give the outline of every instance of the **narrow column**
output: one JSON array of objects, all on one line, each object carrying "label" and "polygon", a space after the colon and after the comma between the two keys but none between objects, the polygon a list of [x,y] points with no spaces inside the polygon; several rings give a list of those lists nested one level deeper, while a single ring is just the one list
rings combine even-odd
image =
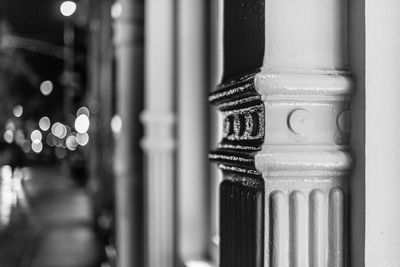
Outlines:
[{"label": "narrow column", "polygon": [[138,266],[140,252],[142,247],[141,240],[139,233],[139,228],[141,217],[139,213],[139,200],[141,169],[141,157],[139,145],[139,140],[141,136],[141,125],[139,119],[139,114],[142,110],[143,102],[143,8],[143,0],[121,0],[115,8],[113,13],[116,17],[115,34],[116,55],[117,109],[117,115],[121,117],[122,126],[116,137],[115,160],[116,183],[115,187],[116,203],[116,235],[119,267],[131,267]]},{"label": "narrow column", "polygon": [[349,151],[350,116],[349,103],[353,85],[347,69],[347,0],[318,1],[268,0],[266,6],[266,38],[264,64],[260,73],[255,75],[255,88],[262,98],[265,108],[265,137],[262,150],[255,155],[255,167],[260,171],[265,182],[265,245],[265,264],[272,266],[320,266],[338,267],[346,265],[346,253],[345,246],[347,185],[352,162]]},{"label": "narrow column", "polygon": [[207,180],[209,176],[207,156],[209,139],[209,128],[206,121],[207,115],[207,107],[206,103],[208,94],[209,76],[207,66],[207,41],[210,37],[205,20],[206,2],[202,0],[179,0],[178,27],[178,83],[179,92],[178,97],[179,120],[178,129],[179,138],[178,149],[178,155],[179,199],[180,229],[179,251],[183,261],[200,258],[207,254],[211,238],[210,227],[210,214],[209,209]]},{"label": "narrow column", "polygon": [[114,195],[112,191],[113,189],[113,163],[109,160],[113,150],[113,138],[110,125],[112,113],[113,93],[112,64],[114,51],[112,40],[112,21],[110,12],[111,4],[110,0],[94,0],[90,2],[90,20],[89,25],[90,33],[89,37],[90,45],[88,60],[89,67],[88,69],[90,93],[86,98],[87,105],[92,111],[91,118],[93,121],[91,129],[92,133],[90,136],[90,177],[89,186],[99,197],[97,198],[96,205],[105,205],[109,206],[113,201],[111,199]]},{"label": "narrow column", "polygon": [[145,250],[145,266],[150,267],[175,267],[176,248],[175,233],[176,222],[175,217],[175,203],[176,191],[174,138],[173,134],[175,117],[174,113],[175,79],[175,28],[175,0],[148,0],[146,4],[146,14],[145,18],[146,28],[146,49],[145,53],[146,69],[145,110],[141,117],[145,130],[142,145],[145,155],[145,209],[146,213]]},{"label": "narrow column", "polygon": [[224,12],[224,75],[222,83],[209,99],[221,111],[223,119],[223,137],[217,149],[210,154],[210,158],[219,162],[225,178],[220,187],[221,197],[221,266],[322,267],[344,267],[347,263],[346,246],[348,181],[352,165],[349,146],[350,130],[350,99],[354,84],[347,70],[347,0],[307,1],[281,0],[250,1],[246,0],[225,1]]}]

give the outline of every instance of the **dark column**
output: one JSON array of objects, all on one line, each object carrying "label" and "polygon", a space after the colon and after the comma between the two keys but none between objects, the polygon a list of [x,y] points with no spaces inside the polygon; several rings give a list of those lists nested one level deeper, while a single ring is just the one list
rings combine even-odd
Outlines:
[{"label": "dark column", "polygon": [[116,72],[117,94],[117,115],[121,118],[122,126],[116,135],[115,158],[114,165],[116,176],[115,190],[116,200],[116,236],[119,267],[133,267],[138,266],[140,253],[143,246],[139,232],[140,222],[142,218],[139,212],[140,203],[139,198],[141,190],[141,154],[139,144],[141,136],[141,125],[139,121],[139,114],[142,110],[143,104],[143,89],[144,69],[143,60],[144,56],[143,43],[143,0],[120,0],[120,8],[116,7],[115,39],[116,51]]}]

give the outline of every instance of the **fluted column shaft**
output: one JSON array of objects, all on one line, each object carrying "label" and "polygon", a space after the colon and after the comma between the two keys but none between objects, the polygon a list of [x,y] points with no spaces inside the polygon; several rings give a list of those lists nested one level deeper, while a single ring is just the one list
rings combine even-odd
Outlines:
[{"label": "fluted column shaft", "polygon": [[145,228],[145,267],[171,267],[175,266],[176,249],[175,212],[176,183],[175,174],[175,155],[174,124],[175,118],[174,109],[175,83],[175,2],[171,0],[148,0],[146,4],[146,12],[145,21],[146,27],[145,38],[146,46],[145,57],[146,63],[145,70],[146,76],[145,109],[141,117],[144,127],[144,137],[142,141],[142,146],[145,156],[145,205],[146,216]]}]

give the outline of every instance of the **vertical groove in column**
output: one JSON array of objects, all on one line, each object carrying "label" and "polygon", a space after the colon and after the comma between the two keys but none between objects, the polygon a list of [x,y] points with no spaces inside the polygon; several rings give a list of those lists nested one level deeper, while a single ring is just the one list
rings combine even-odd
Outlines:
[{"label": "vertical groove in column", "polygon": [[[248,215],[248,219],[251,223],[251,226],[254,230],[258,228],[253,226],[255,226],[254,221],[257,225],[257,221],[256,213],[257,215],[257,210],[253,208],[256,204],[254,200],[255,198],[256,190],[249,188],[249,196],[247,200],[248,202],[248,211],[249,209]],[[249,243],[248,251],[250,256],[248,265],[244,265],[247,266],[255,266],[256,258],[257,241],[257,235],[256,231],[252,231],[250,236],[253,241]]]},{"label": "vertical groove in column", "polygon": [[309,236],[310,244],[310,267],[326,267],[326,247],[325,236],[326,232],[325,205],[325,200],[324,193],[320,190],[316,189],[311,192],[310,197],[310,230]]},{"label": "vertical groove in column", "polygon": [[287,252],[286,241],[288,236],[287,227],[288,223],[286,211],[287,209],[287,201],[284,193],[278,190],[271,193],[270,200],[270,221],[271,241],[270,247],[272,255],[270,265],[274,267],[287,267]]},{"label": "vertical groove in column", "polygon": [[[153,219],[163,223],[158,223],[158,233],[159,231],[158,240],[160,248],[157,252],[156,257],[158,260],[158,266],[163,263],[167,266],[168,264],[168,256],[164,250],[166,249],[165,236],[166,235],[165,230],[167,230],[166,226],[168,225],[168,219],[170,215],[166,215],[166,201],[167,203],[166,194],[168,189],[165,184],[167,175],[161,152],[158,156],[158,161],[157,169],[159,170],[159,174],[157,178],[158,180],[158,184],[159,196],[157,206],[159,207],[158,212]],[[151,246],[148,250],[152,250]]]},{"label": "vertical groove in column", "polygon": [[247,233],[246,220],[248,219],[245,217],[246,209],[246,189],[244,186],[240,191],[240,208],[239,212],[240,220],[240,228],[239,226],[240,235],[239,240],[242,240],[242,242],[238,242],[240,247],[238,252],[238,256],[239,260],[238,259],[239,266],[245,266],[245,243],[244,241],[246,237]]},{"label": "vertical groove in column", "polygon": [[226,183],[222,182],[220,186],[220,215],[221,213],[220,220],[220,248],[221,246],[220,253],[220,257],[221,267],[225,266],[223,265],[226,261],[226,249],[225,238],[227,231],[227,224],[226,220],[227,216],[227,197],[228,187]]},{"label": "vertical groove in column", "polygon": [[[246,197],[245,201],[246,205],[246,211],[244,215],[245,215],[246,219],[246,228],[251,227],[252,227],[252,217],[251,219],[252,212],[251,212],[253,204],[251,201],[252,197],[252,193],[253,194],[251,189],[247,189],[246,192]],[[252,237],[248,233],[245,237],[245,244],[249,244],[245,247],[245,257],[246,261],[244,266],[253,266],[253,259],[251,256],[253,252],[253,245],[251,242]]]},{"label": "vertical groove in column", "polygon": [[307,225],[308,220],[307,215],[307,210],[305,197],[303,193],[299,191],[293,191],[290,195],[289,205],[290,223],[290,267],[308,267],[308,256],[307,254],[308,250]]},{"label": "vertical groove in column", "polygon": [[147,189],[149,196],[147,200],[148,207],[152,207],[148,211],[147,221],[148,245],[149,250],[148,252],[148,266],[173,266],[174,258],[173,250],[174,246],[173,238],[174,230],[173,218],[174,214],[173,201],[173,181],[171,165],[172,167],[172,156],[170,152],[164,152],[148,152],[147,165],[152,167],[148,169],[148,176]]},{"label": "vertical groove in column", "polygon": [[329,198],[329,250],[328,267],[344,267],[344,204],[344,194],[342,189],[338,188],[335,188],[330,191]]},{"label": "vertical groove in column", "polygon": [[221,249],[220,262],[220,267],[245,267],[249,266],[254,267],[262,267],[263,259],[263,232],[264,220],[263,216],[264,210],[264,191],[260,188],[256,188],[245,184],[241,181],[227,180],[223,181],[220,187],[221,193],[221,208],[220,212],[221,216],[221,240],[220,245]]},{"label": "vertical groove in column", "polygon": [[[256,250],[255,258],[250,266],[263,267],[264,261],[264,230],[263,226],[264,222],[264,211],[263,207],[264,195],[264,191],[260,191],[252,190],[257,192],[253,193],[256,195],[256,207],[261,207],[256,210],[256,214],[255,218],[256,222],[256,240],[255,247],[256,245],[255,252]],[[249,252],[252,253],[253,250]]]}]

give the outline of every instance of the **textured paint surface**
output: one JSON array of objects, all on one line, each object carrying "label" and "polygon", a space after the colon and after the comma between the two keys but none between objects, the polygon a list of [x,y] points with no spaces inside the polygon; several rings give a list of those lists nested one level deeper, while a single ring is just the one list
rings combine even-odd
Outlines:
[{"label": "textured paint surface", "polygon": [[242,76],[243,74],[261,67],[263,60],[265,38],[264,33],[264,4],[265,0],[256,0],[252,1],[244,0],[230,0],[224,1],[223,21],[224,19],[223,40],[223,82],[227,81],[233,78]]},{"label": "textured paint surface", "polygon": [[225,267],[238,266],[236,267],[248,266],[263,267],[264,255],[264,187],[260,172],[255,169],[254,162],[254,152],[261,149],[264,137],[264,105],[254,88],[254,73],[221,84],[216,92],[212,93],[209,98],[210,102],[216,105],[222,114],[222,138],[216,150],[209,153],[209,159],[219,163],[219,167],[223,172],[223,181],[220,186],[220,266]]},{"label": "textured paint surface", "polygon": [[225,267],[238,266],[238,267],[247,266],[262,267],[263,257],[263,223],[263,190],[262,181],[256,181],[250,184],[243,182],[248,179],[253,180],[252,178],[234,179],[230,179],[235,176],[227,174],[224,178],[229,178],[222,182],[220,189],[221,193],[221,252],[220,259],[221,267]]}]

